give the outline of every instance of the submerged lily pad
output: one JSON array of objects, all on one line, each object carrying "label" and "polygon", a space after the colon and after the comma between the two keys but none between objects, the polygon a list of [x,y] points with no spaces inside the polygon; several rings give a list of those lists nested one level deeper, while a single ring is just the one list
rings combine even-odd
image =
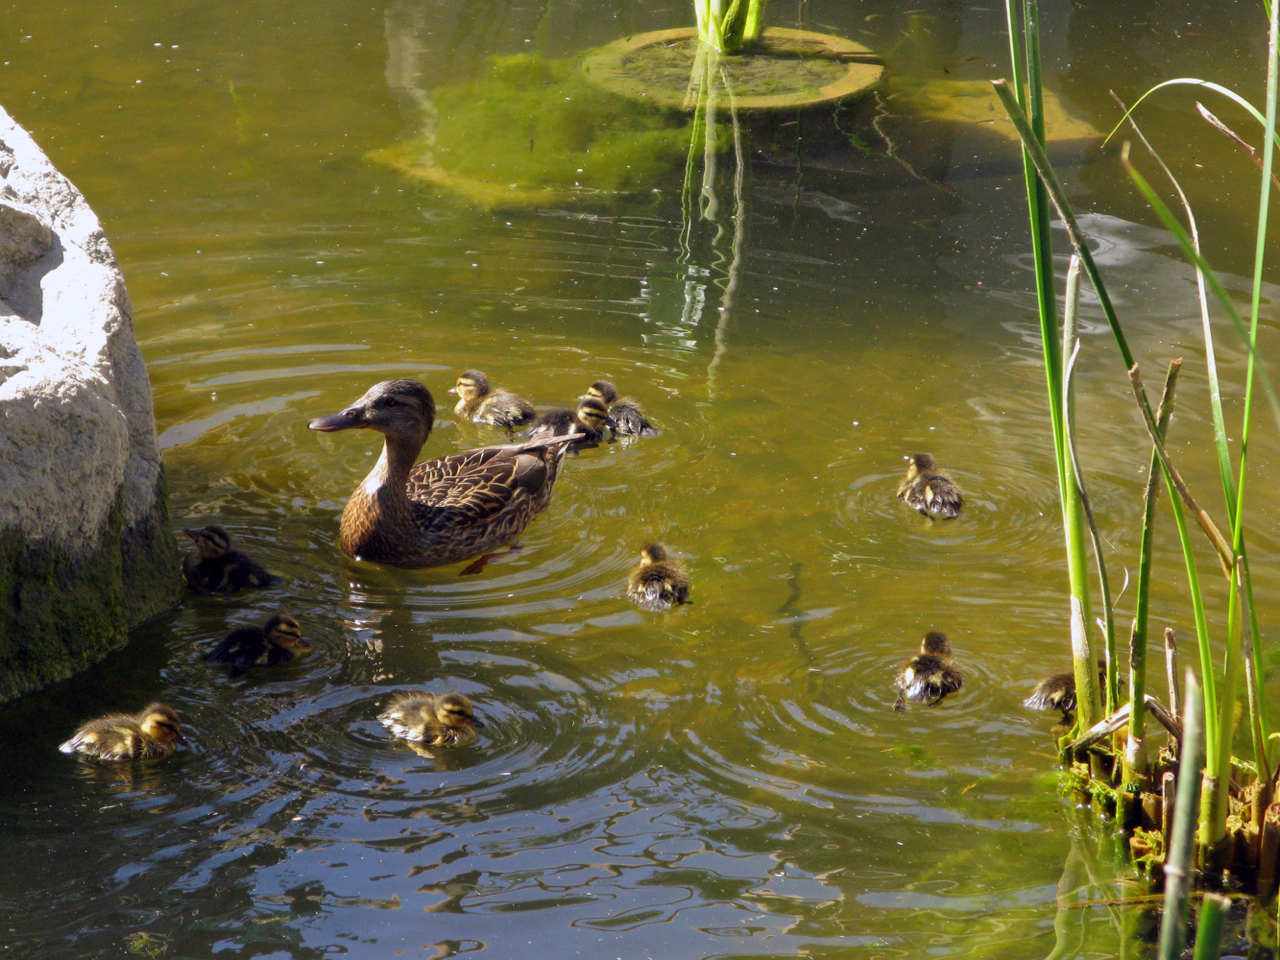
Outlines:
[{"label": "submerged lily pad", "polygon": [[414,178],[430,181],[457,192],[482,207],[531,206],[582,199],[594,193],[646,193],[687,156],[691,126],[686,118],[634,103],[586,82],[577,59],[551,60],[524,54],[490,58],[485,74],[474,81],[436,88],[431,95],[436,114],[422,134],[403,143],[371,152],[370,158]]},{"label": "submerged lily pad", "polygon": [[[1021,142],[990,81],[935,80],[921,85],[894,89],[895,109],[919,119],[957,121],[981,125],[1014,142]],[[1068,113],[1054,92],[1046,90],[1043,95],[1046,141],[1052,143],[1100,138],[1101,134],[1088,123]]]}]

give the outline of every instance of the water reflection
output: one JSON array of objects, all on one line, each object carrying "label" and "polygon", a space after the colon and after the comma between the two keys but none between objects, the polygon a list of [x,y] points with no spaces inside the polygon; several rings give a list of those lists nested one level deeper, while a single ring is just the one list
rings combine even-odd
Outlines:
[{"label": "water reflection", "polygon": [[[112,956],[134,947],[170,955],[604,955],[973,955],[1114,954],[1123,918],[1108,907],[1112,850],[1095,843],[1082,869],[1052,779],[1051,721],[1019,705],[1037,678],[1066,666],[1061,551],[1015,153],[975,124],[914,121],[885,99],[871,118],[841,114],[839,145],[791,117],[754,136],[738,195],[722,180],[718,221],[686,219],[679,168],[641,200],[486,213],[360,159],[417,126],[436,86],[476,74],[487,55],[534,48],[549,57],[686,19],[683,8],[402,2],[374,11],[343,4],[273,6],[251,27],[162,13],[142,24],[104,10],[86,22],[44,4],[9,11],[37,54],[17,45],[0,83],[35,100],[10,105],[100,209],[128,275],[166,449],[173,510],[185,525],[217,523],[284,582],[250,597],[191,597],[85,676],[0,710],[1,826],[11,867],[0,872],[8,945],[13,956]],[[387,376],[419,377],[438,394],[473,365],[545,406],[564,404],[602,376],[643,401],[664,435],[587,451],[567,465],[550,508],[527,529],[523,548],[475,576],[378,568],[342,559],[334,543],[343,500],[366,473],[377,444],[334,444],[305,426]],[[1189,274],[1120,188],[1107,156],[1073,147],[1066,164],[1145,363],[1198,354]],[[883,51],[899,76],[986,80],[1005,58],[998,10],[812,2],[808,17]],[[1144,453],[1128,395],[1104,339],[1090,335],[1080,373],[1081,446],[1100,520],[1119,567],[1133,562]],[[1049,11],[1047,49],[1071,51],[1062,90],[1095,126],[1108,118],[1103,71],[1076,64],[1123,62],[1125,85],[1144,87],[1180,46],[1162,27],[1143,27],[1145,56],[1133,58],[1115,13],[1060,4]],[[73,762],[55,748],[84,716],[158,697],[175,705],[193,744],[171,762],[122,771]],[[397,690],[457,688],[490,724],[469,747],[418,752],[387,737],[375,716]],[[295,664],[230,680],[200,658],[221,635],[278,609],[297,615],[315,652]],[[892,672],[932,627],[951,636],[966,688],[937,707],[893,714]],[[632,609],[621,587],[641,543],[667,540],[691,565],[695,603],[656,617]],[[952,525],[929,523],[893,497],[906,452],[933,450],[963,488],[969,509]],[[1193,487],[1214,468],[1192,456],[1208,428],[1190,376],[1173,439]],[[1173,625],[1183,618],[1176,539],[1161,532],[1153,616]],[[496,431],[443,417],[425,455],[493,443]],[[1230,73],[1241,39],[1199,38],[1196,53]],[[1219,347],[1225,378],[1237,384],[1243,356],[1228,337]],[[1272,503],[1259,503],[1259,550],[1269,550]],[[1152,113],[1155,130],[1182,139],[1181,123]],[[1275,439],[1262,437],[1252,455],[1267,463]]]}]

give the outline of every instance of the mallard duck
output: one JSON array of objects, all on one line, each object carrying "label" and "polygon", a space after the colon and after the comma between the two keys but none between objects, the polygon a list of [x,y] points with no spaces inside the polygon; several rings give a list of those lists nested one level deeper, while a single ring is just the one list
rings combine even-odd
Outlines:
[{"label": "mallard duck", "polygon": [[472,704],[468,697],[460,693],[450,692],[440,695],[418,692],[397,694],[377,718],[394,736],[420,745],[465,744],[476,739],[475,729],[486,725],[475,717]]},{"label": "mallard duck", "polygon": [[58,747],[61,752],[112,761],[165,758],[173,754],[179,745],[185,746],[187,742],[180,729],[179,719],[172,707],[154,701],[136,715],[120,713],[110,714],[82,725],[71,738]]},{"label": "mallard duck", "polygon": [[580,436],[572,442],[570,449],[575,451],[596,446],[606,437],[605,430],[614,427],[615,423],[604,403],[597,399],[588,397],[580,400],[577,410],[562,408],[550,410],[540,415],[522,436],[529,439],[565,436],[576,431]]},{"label": "mallard duck", "polygon": [[380,382],[340,413],[310,421],[310,428],[324,433],[361,427],[381,432],[385,439],[382,455],[367,477],[351,494],[340,520],[340,547],[350,557],[407,567],[427,567],[453,563],[512,542],[548,504],[567,446],[578,434],[539,438],[530,442],[473,449],[414,464],[434,424],[434,401],[429,391],[417,381],[403,379]]},{"label": "mallard duck", "polygon": [[619,398],[615,387],[611,382],[603,380],[592,383],[584,397],[589,397],[599,400],[605,404],[609,414],[616,422],[614,432],[618,435],[634,435],[652,437],[660,435],[663,431],[649,422],[645,417],[638,401],[630,397]]},{"label": "mallard duck", "polygon": [[924,636],[920,648],[920,653],[906,662],[900,670],[894,684],[900,694],[893,708],[899,712],[905,710],[906,701],[925,702],[932,706],[937,705],[944,697],[962,688],[962,676],[955,667],[947,637],[942,632],[932,631]]},{"label": "mallard duck", "polygon": [[450,388],[448,392],[460,398],[454,409],[455,414],[478,423],[488,423],[505,429],[510,433],[514,428],[527,424],[536,417],[536,410],[528,401],[519,396],[500,389],[492,390],[487,376],[479,370],[468,370],[458,377],[454,388]]},{"label": "mallard duck", "polygon": [[897,491],[897,496],[907,504],[926,516],[938,519],[952,519],[959,515],[963,502],[962,497],[952,480],[943,472],[936,469],[932,455],[925,453],[907,455],[908,466],[906,474]]},{"label": "mallard duck", "polygon": [[247,556],[230,548],[230,537],[222,526],[210,525],[198,530],[185,528],[184,533],[194,541],[197,549],[184,558],[182,566],[183,575],[191,589],[203,594],[231,594],[244,587],[266,588],[275,585],[279,579]]},{"label": "mallard duck", "polygon": [[626,591],[628,597],[643,609],[650,611],[666,611],[677,605],[689,602],[689,581],[683,565],[671,557],[662,543],[651,543],[642,548],[639,562],[631,570],[627,578]]},{"label": "mallard duck", "polygon": [[260,627],[253,626],[237,628],[226,635],[205,657],[205,662],[232,665],[232,677],[241,675],[254,665],[275,665],[288,662],[312,650],[311,645],[303,639],[298,622],[290,615],[273,615]]}]

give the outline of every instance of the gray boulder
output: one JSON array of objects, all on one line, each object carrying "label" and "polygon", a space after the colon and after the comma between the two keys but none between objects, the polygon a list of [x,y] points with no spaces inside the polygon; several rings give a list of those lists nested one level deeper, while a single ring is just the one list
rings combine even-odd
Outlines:
[{"label": "gray boulder", "polygon": [[180,588],[177,552],[170,526],[147,372],[133,334],[130,302],[118,264],[98,220],[76,188],[58,172],[28,134],[0,108],[0,701],[68,676],[126,643],[128,628],[174,604]]}]

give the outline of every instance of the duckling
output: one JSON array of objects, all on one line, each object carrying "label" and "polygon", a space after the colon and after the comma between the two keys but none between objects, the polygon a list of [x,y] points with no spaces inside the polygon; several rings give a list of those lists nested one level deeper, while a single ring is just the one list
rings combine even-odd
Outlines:
[{"label": "duckling", "polygon": [[514,428],[527,424],[536,417],[536,410],[528,401],[519,396],[500,389],[492,390],[487,376],[479,370],[468,370],[458,377],[455,386],[447,392],[460,397],[455,407],[455,414],[478,423],[488,423],[506,429],[509,435]]},{"label": "duckling", "polygon": [[472,704],[468,697],[460,693],[450,692],[440,695],[418,692],[397,694],[377,718],[394,736],[421,745],[464,744],[476,739],[475,728],[484,728],[485,724],[475,717]]},{"label": "duckling", "polygon": [[897,497],[924,515],[937,519],[951,519],[957,517],[961,511],[963,499],[953,481],[943,472],[936,469],[934,460],[930,454],[920,453],[907,456],[908,465],[907,472],[897,491]]},{"label": "duckling", "polygon": [[310,651],[313,647],[302,638],[300,626],[292,616],[280,614],[272,616],[260,627],[242,627],[229,632],[205,657],[206,662],[232,665],[231,676],[238,677],[255,665],[276,665],[288,662]]},{"label": "duckling", "polygon": [[195,542],[197,550],[184,557],[182,568],[183,575],[191,589],[202,594],[231,594],[244,587],[266,588],[275,585],[280,580],[244,554],[230,549],[230,537],[222,526],[210,525],[199,530],[185,529],[184,533]]},{"label": "duckling", "polygon": [[531,439],[565,436],[575,431],[580,435],[569,446],[574,451],[595,447],[605,438],[605,430],[615,428],[616,422],[609,414],[607,406],[598,399],[587,397],[580,401],[576,411],[560,408],[543,413],[522,436]]},{"label": "duckling", "polygon": [[1074,720],[1074,714],[1077,704],[1076,682],[1072,672],[1064,672],[1051,675],[1039,681],[1033,691],[1023,702],[1024,707],[1033,710],[1061,710],[1063,724],[1071,724]]},{"label": "duckling", "polygon": [[667,611],[675,605],[689,603],[689,581],[683,565],[677,560],[670,557],[665,546],[660,543],[652,543],[642,547],[639,563],[631,569],[627,579],[626,590],[627,596],[641,608],[650,611]]},{"label": "duckling", "polygon": [[659,436],[663,431],[649,422],[645,417],[638,402],[634,398],[626,397],[619,398],[613,383],[602,380],[592,383],[584,397],[590,397],[601,401],[606,404],[609,414],[616,422],[615,435],[635,435],[649,437]]},{"label": "duckling", "polygon": [[[1076,682],[1073,672],[1068,671],[1051,675],[1040,680],[1032,692],[1023,702],[1023,706],[1032,710],[1059,710],[1062,714],[1062,723],[1068,725],[1074,722],[1074,714],[1078,704]],[[1106,685],[1106,660],[1100,657],[1097,662],[1100,687]]]},{"label": "duckling", "polygon": [[175,711],[163,703],[153,702],[134,716],[121,713],[110,714],[82,725],[71,738],[59,746],[60,752],[111,761],[164,758],[173,754],[179,745],[186,746],[188,740],[181,734],[179,719]]},{"label": "duckling", "polygon": [[310,421],[309,428],[325,433],[357,428],[374,429],[385,436],[381,458],[349,498],[340,522],[340,547],[349,557],[407,567],[440,566],[483,554],[512,542],[548,504],[567,447],[579,434],[542,438],[525,443],[491,446],[456,453],[414,464],[434,425],[435,404],[430,392],[417,381],[398,379],[378,383],[350,407],[336,414]]},{"label": "duckling", "polygon": [[962,688],[962,678],[955,666],[947,636],[940,632],[932,631],[923,636],[919,654],[903,664],[894,683],[900,694],[893,707],[898,712],[905,711],[905,701],[926,702],[931,706],[937,705],[944,697]]}]

